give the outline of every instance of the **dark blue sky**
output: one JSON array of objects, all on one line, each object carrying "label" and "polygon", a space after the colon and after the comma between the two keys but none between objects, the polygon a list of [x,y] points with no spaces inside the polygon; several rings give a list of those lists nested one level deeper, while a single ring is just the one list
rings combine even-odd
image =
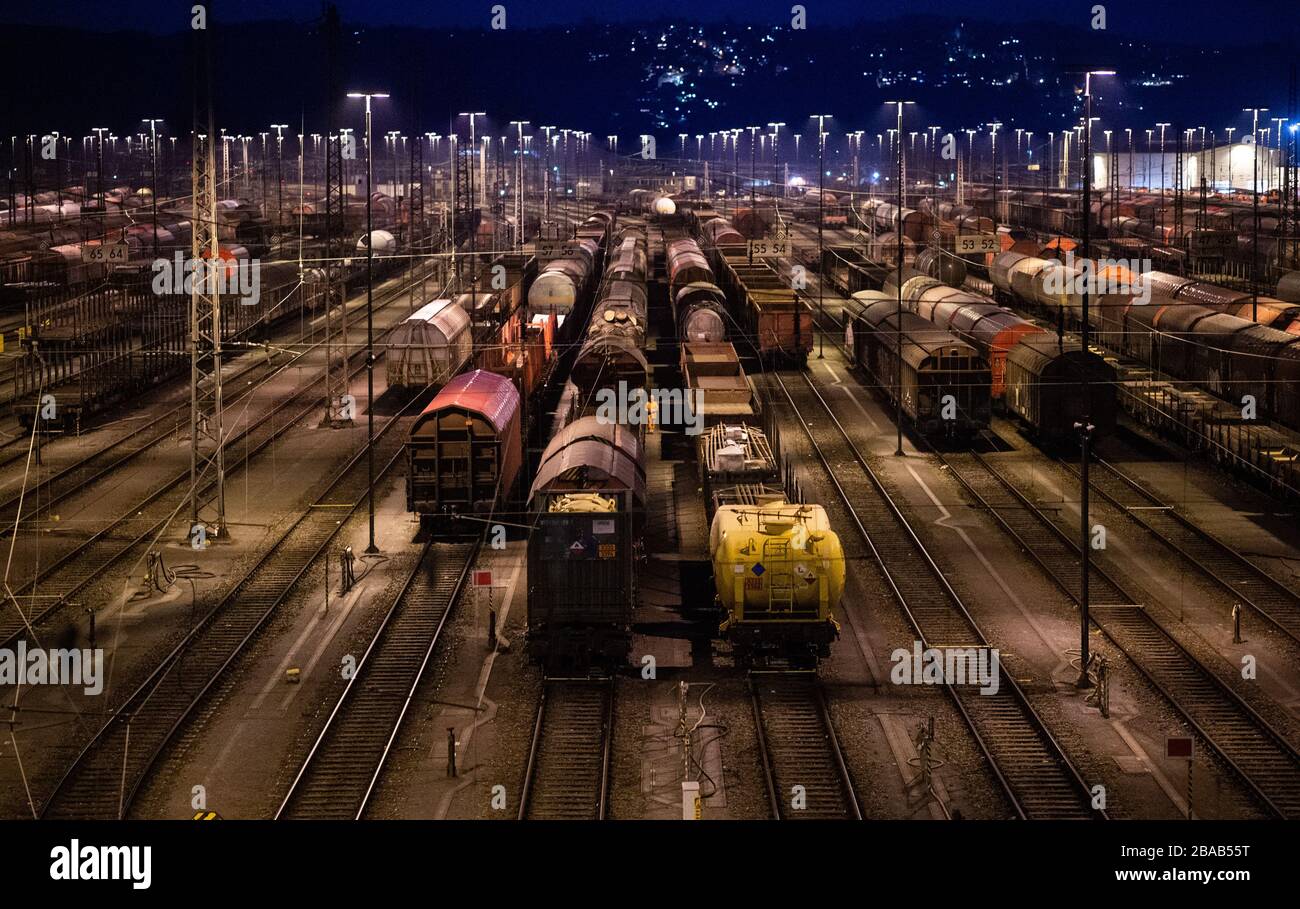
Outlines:
[{"label": "dark blue sky", "polygon": [[[887,19],[903,14],[935,14],[1013,23],[1034,20],[1081,26],[1089,21],[1094,3],[1105,2],[1109,31],[1194,43],[1247,43],[1300,27],[1300,3],[1295,0],[1076,0],[996,0],[984,4],[948,0],[802,0],[811,24]],[[494,1],[506,6],[509,25],[515,27],[583,22],[587,20],[625,22],[656,18],[690,21],[790,22],[791,0],[454,0],[336,0],[345,21],[377,25],[407,24],[425,26],[486,27]],[[0,8],[0,22],[140,29],[159,34],[187,27],[191,0],[6,0]],[[225,21],[276,18],[309,20],[319,15],[321,0],[213,0],[215,14]]]}]

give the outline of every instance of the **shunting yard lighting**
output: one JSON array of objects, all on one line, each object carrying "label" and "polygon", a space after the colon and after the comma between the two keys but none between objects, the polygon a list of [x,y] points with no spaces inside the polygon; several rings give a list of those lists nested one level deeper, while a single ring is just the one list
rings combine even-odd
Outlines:
[{"label": "shunting yard lighting", "polygon": [[374,372],[373,291],[373,202],[372,99],[390,97],[388,93],[349,92],[347,98],[365,98],[366,184],[367,191],[366,202],[367,232],[366,238],[367,334],[367,466],[368,470],[367,499],[369,530],[369,541],[366,552],[371,554],[379,552],[375,538],[374,475]]},{"label": "shunting yard lighting", "polygon": [[896,392],[894,396],[896,404],[895,420],[896,424],[896,456],[904,456],[902,437],[902,383],[902,296],[903,274],[902,210],[904,203],[903,185],[904,181],[903,175],[904,167],[902,144],[904,106],[916,102],[899,100],[886,103],[897,105],[897,118],[895,152],[896,156],[897,186],[896,230],[895,235],[897,276],[896,339],[896,350],[900,353],[896,358]]}]

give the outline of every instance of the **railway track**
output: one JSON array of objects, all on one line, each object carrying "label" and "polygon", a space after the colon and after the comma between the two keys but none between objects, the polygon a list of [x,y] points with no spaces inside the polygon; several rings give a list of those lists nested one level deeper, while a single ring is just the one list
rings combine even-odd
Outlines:
[{"label": "railway track", "polygon": [[755,673],[750,675],[750,689],[760,754],[771,809],[775,819],[842,820],[862,820],[861,810],[820,685],[814,676],[806,674],[790,676],[780,673]]},{"label": "railway track", "polygon": [[[8,646],[36,625],[53,615],[73,597],[134,548],[155,538],[188,502],[189,469],[179,471],[117,517],[108,519],[69,551],[55,557],[50,565],[16,590],[13,598],[0,608],[0,646]],[[264,451],[297,424],[320,409],[318,383],[307,383],[256,420],[226,439],[227,450],[242,446],[241,459],[246,463]],[[12,606],[14,602],[29,601],[30,608],[24,614]],[[349,378],[362,374],[366,367],[362,364],[349,371]],[[215,486],[214,481],[207,480],[200,492],[205,495]],[[365,352],[360,349],[350,359],[362,360]],[[295,410],[293,405],[309,401]],[[381,350],[376,356],[377,361],[384,355]]]},{"label": "railway track", "polygon": [[[174,434],[179,421],[184,418],[187,423],[190,404],[187,400],[100,449],[65,465],[56,467],[30,487],[26,487],[0,501],[0,540],[11,536],[21,524],[96,483]],[[301,362],[304,357],[325,347],[326,341],[322,340],[311,344],[283,363],[272,365],[269,360],[247,364],[222,377],[229,390],[224,405],[229,408],[248,395],[256,393],[264,382]],[[27,457],[29,433],[5,444],[15,449],[0,462],[0,469]],[[380,311],[399,299],[409,288],[404,286],[389,290],[375,310]],[[349,315],[349,327],[365,322],[364,308],[356,308]]]},{"label": "railway track", "polygon": [[[356,510],[364,503],[367,481],[365,449],[361,450],[336,474],[325,489],[218,604],[201,617],[187,635],[94,734],[42,805],[40,817],[56,819],[123,819],[164,748],[245,649]],[[402,412],[386,421],[376,433],[377,484],[400,462],[403,452],[404,432],[410,421]]]},{"label": "railway track", "polygon": [[[1300,643],[1300,594],[1288,587],[1231,547],[1197,525],[1111,464],[1103,460],[1097,460],[1090,471],[1090,488],[1186,561],[1237,602],[1242,603],[1295,642]],[[1061,464],[1077,476],[1077,468],[1062,459]]]},{"label": "railway track", "polygon": [[360,819],[365,811],[448,616],[462,590],[479,546],[473,543],[439,544],[428,542],[425,547],[298,772],[276,814],[276,819]]},{"label": "railway track", "polygon": [[526,769],[518,816],[519,820],[603,820],[607,818],[615,685],[614,679],[596,680],[547,678],[544,682]]},{"label": "railway track", "polygon": [[[812,381],[805,374],[802,387],[792,393],[778,373],[772,375],[807,435],[830,483],[836,488],[851,521],[874,558],[924,648],[984,648],[990,646],[967,609]],[[1092,808],[1092,793],[1013,677],[1003,672],[996,694],[981,694],[976,686],[943,686],[972,733],[1015,813],[1022,818],[1085,819],[1107,816]]]},{"label": "railway track", "polygon": [[[187,506],[190,474],[188,468],[175,474],[133,506],[114,518],[107,519],[85,539],[54,559],[50,565],[17,590],[14,601],[30,600],[30,611],[20,614],[11,604],[0,613],[0,646],[7,646],[58,611],[73,597],[134,548],[155,538]],[[305,386],[239,433],[227,439],[227,445],[246,444],[246,458],[251,459],[265,450],[293,426],[319,409],[318,390]],[[215,480],[207,480],[200,489],[200,496],[208,495],[215,486]],[[289,406],[306,398],[314,400],[294,413]],[[274,418],[290,410],[289,418],[280,423]],[[362,367],[353,371],[353,376],[363,371]]]},{"label": "railway track", "polygon": [[[1089,576],[1089,608],[1092,621],[1162,695],[1270,813],[1283,818],[1300,818],[1300,756],[1286,739],[1213,672],[1201,664],[1093,560]],[[1080,561],[1078,545],[983,456],[974,452],[938,455],[975,498],[1066,594],[1079,604]]]}]

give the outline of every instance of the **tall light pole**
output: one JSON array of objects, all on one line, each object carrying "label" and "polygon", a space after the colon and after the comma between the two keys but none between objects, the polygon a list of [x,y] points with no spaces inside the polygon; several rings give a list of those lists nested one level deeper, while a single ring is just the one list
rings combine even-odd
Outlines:
[{"label": "tall light pole", "polygon": [[[824,322],[824,282],[822,273],[824,254],[823,236],[824,214],[824,177],[825,173],[824,158],[826,133],[824,127],[824,122],[834,116],[829,114],[814,114],[808,118],[818,120],[818,187],[819,191],[818,210],[818,320]],[[824,358],[824,332],[818,335],[819,344],[818,359]],[[798,308],[796,305],[796,326],[799,318]]]},{"label": "tall light pole", "polygon": [[[1001,207],[998,201],[998,179],[996,143],[997,131],[1003,124],[995,121],[984,125],[989,126],[991,137],[991,151],[993,196],[995,216],[995,222],[998,218],[998,213]],[[1003,222],[1007,221],[1007,217],[1005,213],[1000,217]]]},{"label": "tall light pole", "polygon": [[[159,253],[158,237],[157,180],[157,124],[163,121],[159,118],[146,118],[141,122],[148,122],[150,129],[151,190],[152,223],[153,233],[153,252],[156,257]],[[60,211],[62,206],[60,202]]]},{"label": "tall light pole", "polygon": [[772,135],[772,143],[774,167],[774,181],[780,180],[781,184],[781,190],[780,194],[783,199],[786,193],[785,181],[781,178],[780,173],[779,140],[780,129],[786,126],[786,122],[772,122],[767,124],[773,130]]},{"label": "tall light pole", "polygon": [[398,144],[400,135],[400,131],[396,130],[391,130],[385,134],[385,141],[386,145],[390,150],[390,160],[392,167],[391,196],[395,201],[398,196]]},{"label": "tall light pole", "polygon": [[[271,128],[276,131],[277,192],[277,233],[283,235],[283,220],[282,216],[283,208],[282,149],[283,130],[289,128],[289,124],[270,124]],[[284,240],[281,235],[281,243]]]},{"label": "tall light pole", "polygon": [[[1281,118],[1269,118],[1269,122],[1276,124],[1276,130],[1277,144],[1276,146],[1280,152],[1283,146],[1283,127],[1289,118],[1283,117]],[[1270,188],[1277,187],[1280,181],[1276,179],[1276,174],[1275,167],[1270,159],[1269,172],[1269,184]],[[1283,159],[1279,153],[1279,162]]]},{"label": "tall light pole", "polygon": [[902,331],[901,326],[902,304],[903,266],[904,262],[902,237],[903,181],[904,163],[902,145],[904,106],[915,102],[898,100],[886,102],[897,106],[896,148],[897,198],[895,231],[897,276],[896,337],[896,362],[897,366],[896,381],[896,456],[903,456],[902,433]]},{"label": "tall light pole", "polygon": [[[105,210],[105,199],[103,185],[103,145],[104,135],[110,128],[92,128],[92,132],[96,133],[96,161],[97,187],[96,191],[100,213],[102,219],[102,225],[106,231],[107,221]],[[11,165],[12,165],[13,154],[11,150]],[[10,213],[12,218],[13,212],[12,207]],[[11,149],[14,147],[11,140]]]},{"label": "tall light pole", "polygon": [[[542,189],[544,197],[543,213],[543,220],[550,222],[550,214],[551,192],[550,190],[552,174],[550,161],[552,144],[551,139],[551,134],[557,127],[544,125],[539,127],[545,135],[545,152],[543,158],[543,178]],[[614,153],[617,155],[617,138],[614,137]]]},{"label": "tall light pole", "polygon": [[733,157],[733,170],[732,174],[733,196],[733,220],[737,213],[739,194],[739,178],[738,139],[742,130],[738,128],[733,128],[730,132],[732,141]]},{"label": "tall light pole", "polygon": [[1253,174],[1252,213],[1253,230],[1252,251],[1252,320],[1257,318],[1259,271],[1258,243],[1260,224],[1259,208],[1258,139],[1258,131],[1259,113],[1268,112],[1268,108],[1244,108],[1243,112],[1251,112],[1253,116],[1251,148],[1254,168]]},{"label": "tall light pole", "polygon": [[1126,138],[1126,145],[1128,153],[1128,193],[1131,197],[1133,193],[1133,174],[1134,166],[1133,149],[1132,128],[1125,128]]},{"label": "tall light pole", "polygon": [[388,93],[350,92],[348,98],[365,98],[366,162],[366,207],[367,227],[366,250],[367,306],[367,380],[368,386],[367,409],[367,465],[368,473],[367,496],[369,531],[369,542],[366,553],[378,553],[375,535],[374,486],[374,374],[373,295],[373,200],[372,99],[385,99],[389,97]]},{"label": "tall light pole", "polygon": [[937,192],[938,176],[937,137],[941,127],[936,125],[927,126],[928,139],[927,148],[931,173],[931,184],[930,191],[932,203],[932,211],[937,217],[938,196]]},{"label": "tall light pole", "polygon": [[[1081,316],[1081,351],[1083,355],[1082,400],[1084,404],[1084,413],[1075,425],[1081,437],[1080,484],[1080,538],[1081,560],[1080,595],[1080,672],[1075,687],[1084,688],[1092,687],[1088,672],[1090,662],[1089,645],[1089,584],[1090,562],[1089,466],[1091,433],[1094,428],[1090,421],[1090,392],[1087,369],[1087,358],[1090,352],[1089,323],[1089,280],[1083,281]],[[1112,75],[1113,71],[1100,70],[1086,73],[1084,97],[1085,109],[1083,137],[1083,215],[1081,252],[1084,259],[1088,258],[1090,241],[1092,169],[1090,158],[1091,112],[1090,79],[1094,76]]]},{"label": "tall light pole", "polygon": [[1165,122],[1155,124],[1160,130],[1160,153],[1161,157],[1160,166],[1161,185],[1160,226],[1161,242],[1168,242],[1164,237],[1166,197],[1165,173],[1165,129],[1172,124]]},{"label": "tall light pole", "polygon": [[510,121],[510,125],[515,127],[517,131],[517,143],[516,154],[518,158],[516,172],[516,215],[517,219],[516,232],[516,247],[521,250],[523,246],[525,213],[524,197],[525,191],[524,142],[523,127],[529,125],[531,121]]},{"label": "tall light pole", "polygon": [[[461,112],[457,115],[468,119],[470,137],[469,148],[470,153],[469,164],[469,184],[467,197],[472,205],[474,204],[474,158],[478,153],[478,148],[476,140],[475,125],[476,118],[485,116],[485,112]],[[473,234],[478,234],[476,229]]]}]

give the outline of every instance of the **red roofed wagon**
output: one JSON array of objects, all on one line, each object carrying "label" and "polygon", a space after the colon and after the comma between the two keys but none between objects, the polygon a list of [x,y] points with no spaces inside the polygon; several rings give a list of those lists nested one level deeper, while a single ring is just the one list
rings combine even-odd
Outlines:
[{"label": "red roofed wagon", "polygon": [[483,369],[461,374],[449,381],[417,419],[408,441],[407,508],[423,517],[490,513],[512,493],[522,465],[521,418],[519,394],[511,379]]}]

